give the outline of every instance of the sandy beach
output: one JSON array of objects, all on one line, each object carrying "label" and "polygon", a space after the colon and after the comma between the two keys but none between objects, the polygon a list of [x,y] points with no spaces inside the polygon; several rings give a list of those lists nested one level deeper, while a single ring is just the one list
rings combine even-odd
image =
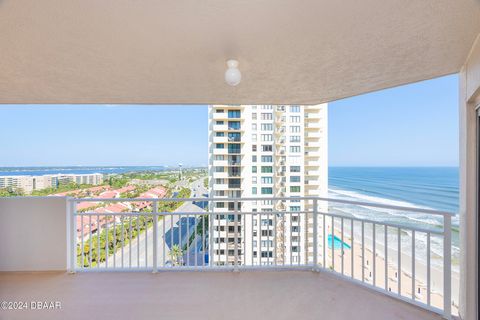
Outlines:
[{"label": "sandy beach", "polygon": [[[323,238],[319,244],[319,255],[318,262],[326,267],[351,278],[353,271],[353,278],[362,281],[380,288],[385,288],[393,293],[399,293],[404,297],[413,298],[417,301],[427,304],[427,264],[417,257],[415,261],[415,282],[414,289],[415,295],[412,294],[412,261],[411,254],[402,249],[401,259],[401,273],[398,272],[398,242],[388,244],[388,263],[386,268],[385,261],[384,238],[376,239],[375,246],[376,258],[374,259],[372,239],[365,237],[365,242],[363,266],[363,275],[362,271],[362,245],[361,238],[355,232],[353,247],[350,231],[344,228],[344,242],[352,247],[349,249],[343,249],[343,256],[340,248],[333,250],[326,245],[326,253],[324,257]],[[443,267],[431,263],[430,285],[431,289],[430,304],[435,307],[443,309]],[[453,314],[458,314],[458,290],[459,276],[457,270],[452,270],[452,297],[453,303],[452,310]],[[335,227],[335,236],[341,239],[341,230]],[[326,222],[327,230],[330,230],[330,223]],[[385,277],[385,269],[389,271]],[[352,251],[353,253],[353,269],[352,266]],[[318,232],[323,232],[321,226]],[[387,277],[387,284],[384,284]]]}]

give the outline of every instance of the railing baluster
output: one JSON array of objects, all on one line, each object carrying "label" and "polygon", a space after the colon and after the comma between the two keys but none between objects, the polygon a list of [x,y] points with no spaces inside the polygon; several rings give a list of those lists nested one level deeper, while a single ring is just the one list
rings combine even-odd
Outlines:
[{"label": "railing baluster", "polygon": [[105,268],[109,269],[108,268],[108,264],[109,250],[109,237],[108,222],[108,216],[105,216]]},{"label": "railing baluster", "polygon": [[327,267],[326,265],[327,261],[326,256],[327,252],[326,247],[326,215],[324,214],[322,215],[323,231],[322,229],[323,237],[323,268],[326,269]]},{"label": "railing baluster", "polygon": [[444,245],[443,252],[444,258],[443,262],[444,276],[444,317],[451,319],[451,217],[448,215],[444,215]]},{"label": "railing baluster", "polygon": [[313,202],[313,260],[314,270],[318,270],[318,204],[317,199],[314,199]]},{"label": "railing baluster", "polygon": [[352,280],[355,276],[355,271],[354,267],[355,263],[355,253],[354,255],[355,245],[353,231],[353,219],[351,219],[350,222],[350,234],[351,238],[350,249],[350,258],[352,261],[350,262],[350,266],[351,270],[350,270]]},{"label": "railing baluster", "polygon": [[361,229],[361,234],[362,252],[362,282],[366,281],[365,280],[365,274],[364,276],[365,268],[365,251],[364,234],[364,223],[362,220]]},{"label": "railing baluster", "polygon": [[92,249],[93,251],[92,244],[92,218],[91,220],[92,215],[90,213],[89,218],[89,268],[93,267],[92,266]]},{"label": "railing baluster", "polygon": [[411,265],[412,273],[412,298],[413,300],[417,299],[415,297],[415,259],[415,230],[412,230],[412,267]]},{"label": "railing baluster", "polygon": [[190,230],[190,216],[188,213],[186,216],[186,237],[187,241],[186,246],[186,257],[187,263],[186,261],[187,266],[190,266],[190,237],[191,239]]},{"label": "railing baluster", "polygon": [[81,265],[80,265],[83,270],[84,267],[84,254],[85,250],[84,243],[84,224],[83,213],[81,216],[81,225],[80,229],[81,233]]},{"label": "railing baluster", "polygon": [[205,252],[206,248],[205,231],[205,221],[206,217],[205,215],[201,215],[202,225],[202,242],[201,246],[202,252],[202,265],[204,268],[205,264]]},{"label": "railing baluster", "polygon": [[373,277],[373,286],[376,286],[376,224],[374,223],[372,224],[373,236],[373,263],[372,261]]},{"label": "railing baluster", "polygon": [[162,230],[162,235],[163,243],[162,248],[163,246],[162,259],[162,263],[161,265],[163,269],[165,267],[166,257],[167,244],[166,243],[166,219],[165,215],[163,215],[161,216]]},{"label": "railing baluster", "polygon": [[[331,245],[332,263],[332,270],[335,271],[335,233],[334,216],[332,216],[331,219]],[[330,245],[330,240],[329,243]]]},{"label": "railing baluster", "polygon": [[277,235],[277,214],[275,211],[273,214],[274,221],[273,224],[273,230],[274,234],[273,238],[274,238],[273,242],[274,252],[274,258],[273,256],[274,265],[277,266],[277,240],[278,242]]},{"label": "railing baluster", "polygon": [[100,261],[101,263],[100,254],[100,219],[100,215],[98,214],[96,215],[97,221],[97,260],[97,268],[100,268]]},{"label": "railing baluster", "polygon": [[132,266],[132,220],[133,216],[129,216],[129,268],[133,267]]},{"label": "railing baluster", "polygon": [[140,268],[140,216],[138,213],[136,221],[137,233],[137,268]]},{"label": "railing baluster", "polygon": [[116,268],[116,215],[113,215],[113,268]]},{"label": "railing baluster", "polygon": [[173,226],[175,225],[173,223],[174,215],[170,215],[170,226],[171,224],[170,233],[170,250],[169,248],[170,254],[170,261],[172,268],[173,266],[172,251],[172,250],[174,243],[174,239],[173,234],[174,230]]},{"label": "railing baluster", "polygon": [[341,274],[344,275],[344,219],[342,216],[341,221]]},{"label": "railing baluster", "polygon": [[431,234],[429,233],[427,233],[427,305],[430,306],[431,304],[431,267],[430,262],[431,264],[430,245],[430,238]]},{"label": "railing baluster", "polygon": [[384,230],[385,234],[385,290],[388,291],[388,228],[386,225]]},{"label": "railing baluster", "polygon": [[194,256],[195,260],[194,265],[196,268],[198,265],[198,253],[197,255],[198,249],[197,232],[197,228],[199,223],[198,219],[198,215],[194,215],[194,233],[193,240],[195,243],[194,247],[195,246],[194,250],[195,250]]},{"label": "railing baluster", "polygon": [[[157,248],[158,236],[157,231],[158,233],[158,214],[157,216],[158,210],[158,202],[154,200],[152,204],[153,208],[152,212],[153,222],[153,243],[152,247],[153,253],[153,271],[154,273],[158,271],[158,260],[157,253],[158,249]],[[148,229],[147,228],[146,233],[148,233]]]},{"label": "railing baluster", "polygon": [[125,247],[124,240],[124,220],[125,216],[123,215],[121,215],[121,241],[122,245],[121,252],[121,267],[123,270],[124,266],[124,245]]},{"label": "railing baluster", "polygon": [[398,247],[397,252],[398,250],[398,256],[397,260],[398,262],[397,271],[398,295],[401,296],[401,279],[402,273],[401,254],[401,230],[402,229],[398,228],[398,237],[397,235],[398,241]]},{"label": "railing baluster", "polygon": [[238,268],[238,206],[238,200],[235,200],[234,203],[234,250],[234,257],[235,261],[234,262],[234,267],[236,271]]}]

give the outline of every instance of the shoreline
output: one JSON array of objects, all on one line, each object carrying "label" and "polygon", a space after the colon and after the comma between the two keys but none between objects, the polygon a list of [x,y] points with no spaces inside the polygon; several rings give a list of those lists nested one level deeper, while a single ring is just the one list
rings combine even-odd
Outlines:
[{"label": "shoreline", "polygon": [[[372,239],[368,239],[365,243],[364,282],[373,285],[374,276],[375,274],[375,287],[384,288],[394,293],[398,293],[398,250],[391,245],[388,246],[388,253],[387,270],[388,268],[387,286],[385,286],[385,270],[384,245],[377,240],[375,243],[376,260],[373,255]],[[362,281],[362,247],[361,238],[354,234],[354,242],[352,246],[351,234],[344,229],[344,242],[352,247],[349,249],[343,249],[343,275],[352,276],[352,248],[353,250],[353,277],[358,280]],[[432,306],[443,309],[443,270],[436,265],[431,261],[430,270],[430,301]],[[427,304],[427,263],[416,257],[415,262],[415,300]],[[408,298],[412,298],[412,258],[410,253],[402,252],[401,257],[400,291],[402,296]],[[325,267],[342,274],[342,250],[329,248],[327,243],[325,259],[326,263]],[[452,268],[451,281],[452,310],[453,314],[458,314],[459,282],[459,271]],[[323,266],[323,241],[320,245],[319,261]],[[340,239],[341,232],[340,228],[335,227],[335,235]],[[331,228],[331,223],[327,223],[326,225],[329,235]],[[332,251],[334,251],[334,257],[335,261],[332,260]],[[323,231],[320,226],[321,233],[323,236]],[[375,262],[375,273],[374,270],[374,260]]]}]

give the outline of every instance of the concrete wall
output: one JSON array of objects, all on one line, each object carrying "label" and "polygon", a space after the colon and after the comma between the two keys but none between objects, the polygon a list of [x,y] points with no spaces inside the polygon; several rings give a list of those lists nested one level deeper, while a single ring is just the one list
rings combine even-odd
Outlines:
[{"label": "concrete wall", "polygon": [[30,271],[67,270],[67,202],[65,197],[19,197],[17,198],[0,198],[0,271]]},{"label": "concrete wall", "polygon": [[477,136],[476,113],[475,109],[480,103],[480,35],[479,35],[460,74],[459,109],[460,115],[460,231],[461,258],[460,265],[460,308],[459,312],[462,319],[477,319],[478,304],[477,300],[478,290],[478,217],[477,198],[478,194],[477,173]]}]

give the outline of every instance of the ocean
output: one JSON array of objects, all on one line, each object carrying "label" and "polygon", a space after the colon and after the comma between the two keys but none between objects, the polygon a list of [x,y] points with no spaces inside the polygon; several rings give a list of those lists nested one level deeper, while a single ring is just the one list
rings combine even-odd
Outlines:
[{"label": "ocean", "polygon": [[[330,167],[329,172],[329,197],[346,200],[378,203],[390,205],[432,209],[457,213],[459,204],[459,172],[457,167]],[[394,210],[337,204],[329,202],[329,211],[359,218],[365,218],[409,226],[420,226],[427,229],[441,229],[443,217],[426,214],[415,214]],[[457,260],[459,252],[459,236],[458,229],[459,219],[458,214],[452,218],[452,249],[453,261]],[[440,240],[432,239],[432,250],[440,256],[442,252],[442,244]],[[417,238],[417,246],[420,250],[425,247],[426,236],[420,234]],[[406,236],[404,240],[407,246],[410,237]]]},{"label": "ocean", "polygon": [[89,174],[93,173],[112,174],[116,174],[132,172],[153,171],[164,171],[170,168],[163,166],[59,166],[57,167],[0,167],[0,176],[26,175],[37,176],[51,174]]}]

